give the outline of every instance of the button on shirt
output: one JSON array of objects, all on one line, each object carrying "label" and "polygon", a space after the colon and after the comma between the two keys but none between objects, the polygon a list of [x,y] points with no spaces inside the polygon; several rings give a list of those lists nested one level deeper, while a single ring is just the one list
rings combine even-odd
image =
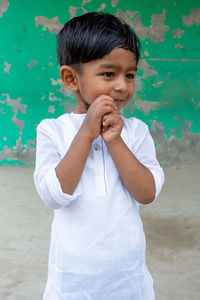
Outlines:
[{"label": "button on shirt", "polygon": [[[69,148],[84,119],[85,114],[71,114],[63,114],[57,119],[47,119],[42,121],[38,127],[37,134],[36,168],[34,175],[34,179],[37,190],[44,202],[50,207],[54,209],[54,218],[52,226],[48,276],[44,299],[53,300],[82,300],[86,299],[95,300],[122,300],[132,299],[139,300],[154,299],[152,280],[145,263],[145,238],[142,224],[138,210],[139,204],[129,193],[124,186],[112,159],[101,136],[94,140],[80,180],[73,194],[70,195],[63,193],[55,172],[55,168]],[[154,178],[156,189],[156,198],[160,192],[164,179],[163,171],[156,158],[154,144],[147,126],[141,121],[135,118],[128,119],[122,116],[123,122],[123,129],[121,135],[125,143],[139,161],[151,171]]]}]

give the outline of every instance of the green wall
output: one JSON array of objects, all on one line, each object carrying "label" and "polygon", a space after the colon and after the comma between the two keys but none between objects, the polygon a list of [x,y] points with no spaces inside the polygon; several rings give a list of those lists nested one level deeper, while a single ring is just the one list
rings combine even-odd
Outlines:
[{"label": "green wall", "polygon": [[67,111],[72,111],[75,104],[74,96],[63,87],[59,76],[59,69],[56,59],[56,34],[65,22],[72,17],[90,11],[103,11],[112,13],[125,19],[130,25],[134,27],[142,42],[142,55],[136,82],[136,92],[134,98],[122,112],[127,116],[135,116],[143,120],[149,125],[157,147],[158,156],[162,163],[166,164],[185,161],[187,159],[200,159],[200,10],[200,0],[180,0],[176,1],[160,0],[137,0],[133,1],[121,0],[109,0],[103,1],[91,0],[29,1],[22,0],[14,1],[1,0],[0,5],[0,99],[0,164],[34,164],[35,154],[35,146],[36,126],[43,118],[55,118]]}]

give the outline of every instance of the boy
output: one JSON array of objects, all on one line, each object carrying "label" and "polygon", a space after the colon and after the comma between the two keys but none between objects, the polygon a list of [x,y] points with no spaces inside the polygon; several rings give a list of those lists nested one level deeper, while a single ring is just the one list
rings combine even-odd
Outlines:
[{"label": "boy", "polygon": [[120,114],[121,108],[128,103],[134,93],[134,78],[136,73],[139,56],[139,39],[126,23],[109,14],[101,13],[88,13],[80,17],[76,17],[67,22],[58,35],[58,58],[60,62],[60,76],[66,88],[74,92],[77,102],[74,112],[70,114],[65,114],[56,119],[43,120],[37,128],[37,143],[36,166],[34,177],[37,190],[41,197],[48,206],[54,209],[54,218],[52,226],[48,278],[44,296],[44,300],[149,300],[154,299],[153,283],[145,263],[145,239],[141,220],[138,212],[139,204],[150,204],[160,192],[164,179],[163,171],[156,159],[154,144],[147,127],[143,122],[135,118],[128,119]]}]

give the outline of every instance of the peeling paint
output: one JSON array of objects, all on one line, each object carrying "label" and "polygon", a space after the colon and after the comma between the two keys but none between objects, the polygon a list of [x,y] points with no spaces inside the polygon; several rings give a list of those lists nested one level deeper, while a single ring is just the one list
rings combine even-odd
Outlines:
[{"label": "peeling paint", "polygon": [[[184,161],[188,155],[193,160],[200,159],[200,128],[199,121],[200,109],[199,92],[200,46],[198,26],[200,22],[199,13],[200,9],[196,7],[197,0],[158,3],[157,0],[152,0],[150,7],[146,1],[142,2],[138,0],[131,2],[115,0],[104,0],[100,1],[84,0],[77,2],[70,0],[66,4],[64,0],[58,4],[54,2],[48,7],[44,16],[43,8],[38,1],[32,3],[32,9],[26,11],[22,18],[19,17],[13,38],[13,47],[8,47],[10,40],[10,26],[15,25],[15,20],[11,21],[17,6],[19,11],[23,12],[24,7],[21,1],[13,2],[6,13],[8,1],[0,0],[0,9],[1,23],[0,32],[2,37],[1,50],[1,58],[2,74],[0,84],[0,117],[2,129],[0,133],[0,163],[22,163],[27,164],[34,163],[35,153],[35,127],[44,118],[56,118],[65,112],[73,112],[75,105],[75,98],[73,93],[66,89],[59,76],[56,54],[56,46],[55,35],[63,26],[60,21],[89,11],[105,10],[123,18],[134,28],[142,41],[142,51],[135,83],[135,96],[122,111],[126,117],[134,116],[144,121],[151,129],[152,134],[157,145],[157,153],[161,163],[168,164]],[[34,38],[34,46],[27,36],[31,31]],[[40,8],[40,16],[35,16],[39,6]],[[16,80],[16,75],[20,73],[20,80]],[[37,48],[38,56],[34,53]]]},{"label": "peeling paint", "polygon": [[142,111],[145,115],[149,114],[150,110],[156,110],[158,107],[158,103],[156,102],[147,101],[138,99],[136,99],[135,103],[137,107],[141,110],[142,110]]},{"label": "peeling paint", "polygon": [[176,44],[175,47],[175,48],[179,48],[184,49],[184,46],[180,44]]},{"label": "peeling paint", "polygon": [[13,161],[19,161],[26,164],[34,164],[35,162],[35,150],[36,140],[28,140],[28,142],[26,145],[22,144],[21,137],[21,135],[17,141],[16,140],[16,145],[12,147],[10,147],[4,146],[3,150],[0,153],[0,161],[2,161],[5,159],[8,161],[12,162]]},{"label": "peeling paint", "polygon": [[[182,121],[184,125],[181,129],[182,133],[182,137],[180,138],[177,137],[177,133],[176,131],[180,129],[178,128],[175,129],[175,134],[168,139],[165,133],[165,129],[161,123],[154,121],[152,121],[151,133],[155,142],[157,146],[156,150],[158,159],[164,164],[168,165],[172,165],[180,163],[183,161],[191,161],[195,162],[200,160],[200,133],[193,134],[195,133],[189,133],[190,124],[186,122]],[[173,134],[173,129],[172,132]]]},{"label": "peeling paint", "polygon": [[30,68],[32,68],[36,63],[37,65],[38,61],[31,61],[30,64],[26,65]]},{"label": "peeling paint", "polygon": [[41,25],[43,26],[43,30],[44,30],[48,29],[50,33],[56,33],[56,34],[62,29],[63,25],[61,23],[60,25],[59,18],[57,17],[53,17],[55,18],[50,19],[44,16],[36,16],[35,19],[35,25],[37,28],[40,24]]},{"label": "peeling paint", "polygon": [[51,84],[54,86],[59,85],[60,87],[60,89],[58,89],[59,92],[64,95],[70,98],[73,94],[74,93],[67,89],[66,88],[63,83],[61,79],[54,80],[56,79],[51,78]]},{"label": "peeling paint", "polygon": [[10,73],[11,64],[9,64],[6,62],[4,62],[4,67],[5,65],[4,72],[5,73]]},{"label": "peeling paint", "polygon": [[62,99],[60,98],[56,98],[58,97],[54,96],[54,93],[50,92],[49,95],[49,101],[59,101]]},{"label": "peeling paint", "polygon": [[148,51],[144,51],[144,55],[146,56],[150,56],[149,55]]},{"label": "peeling paint", "polygon": [[[22,129],[24,126],[25,121],[17,119],[17,115],[18,111],[19,111],[24,114],[26,113],[26,109],[27,105],[24,105],[20,103],[20,102],[22,98],[20,97],[17,99],[11,99],[9,95],[7,94],[2,94],[2,95],[7,97],[6,101],[4,103],[8,104],[7,105],[12,107],[12,111],[14,112],[14,116],[12,117],[12,121],[18,128],[20,134],[22,133]],[[1,102],[2,104],[2,101]]]},{"label": "peeling paint", "polygon": [[8,10],[9,2],[8,0],[0,0],[0,18],[4,16],[2,15]]},{"label": "peeling paint", "polygon": [[76,16],[76,14],[77,10],[81,7],[77,7],[71,6],[69,7],[69,11],[71,18],[72,18]]},{"label": "peeling paint", "polygon": [[175,29],[177,30],[172,31],[174,39],[175,38],[181,38],[184,32],[184,30],[179,29]]},{"label": "peeling paint", "polygon": [[185,16],[185,14],[182,18],[183,22],[184,25],[188,27],[191,26],[196,23],[196,25],[199,25],[200,23],[200,9],[198,8],[191,8],[191,14],[189,16]]},{"label": "peeling paint", "polygon": [[112,7],[116,7],[119,1],[120,0],[112,0],[111,3]]},{"label": "peeling paint", "polygon": [[83,0],[82,5],[83,6],[87,3],[89,3],[93,0]]},{"label": "peeling paint", "polygon": [[[165,20],[166,11],[164,8],[162,14],[152,14],[151,19],[151,25],[148,27],[146,27],[142,24],[141,17],[138,12],[125,11],[127,12],[125,14],[122,10],[118,9],[116,15],[119,17],[124,19],[130,26],[134,28],[136,32],[141,38],[142,39],[149,38],[155,43],[159,43],[163,41],[164,41],[165,33],[169,30],[169,26],[164,24]],[[132,20],[130,19],[135,18]]]},{"label": "peeling paint", "polygon": [[157,88],[163,85],[164,81],[159,81],[153,84],[152,85]]},{"label": "peeling paint", "polygon": [[100,4],[102,5],[96,10],[99,11],[100,11],[106,8],[106,4],[104,3]]},{"label": "peeling paint", "polygon": [[48,109],[48,112],[52,114],[56,113],[55,112],[55,107],[51,105],[50,105]]},{"label": "peeling paint", "polygon": [[143,70],[143,74],[142,78],[144,79],[151,75],[156,75],[158,74],[157,71],[156,71],[152,69],[153,67],[153,66],[148,64],[146,59],[140,59],[139,63],[138,64],[138,71],[142,69]]}]

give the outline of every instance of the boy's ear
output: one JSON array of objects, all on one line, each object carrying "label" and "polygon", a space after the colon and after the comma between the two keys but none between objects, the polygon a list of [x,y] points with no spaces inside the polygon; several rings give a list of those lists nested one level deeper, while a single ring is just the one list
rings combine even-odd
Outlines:
[{"label": "boy's ear", "polygon": [[64,65],[60,67],[60,76],[66,88],[74,92],[78,90],[77,77],[77,72],[72,68],[66,65]]}]

